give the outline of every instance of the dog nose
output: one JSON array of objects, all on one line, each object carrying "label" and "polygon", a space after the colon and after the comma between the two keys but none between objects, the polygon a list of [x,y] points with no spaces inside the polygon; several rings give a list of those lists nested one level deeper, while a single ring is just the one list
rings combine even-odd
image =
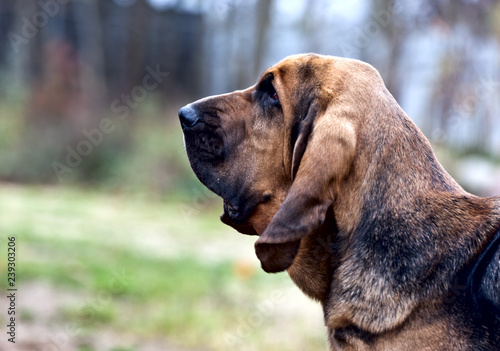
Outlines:
[{"label": "dog nose", "polygon": [[192,105],[186,105],[180,109],[178,113],[182,126],[188,128],[192,127],[198,123],[199,119],[196,112],[191,106]]}]

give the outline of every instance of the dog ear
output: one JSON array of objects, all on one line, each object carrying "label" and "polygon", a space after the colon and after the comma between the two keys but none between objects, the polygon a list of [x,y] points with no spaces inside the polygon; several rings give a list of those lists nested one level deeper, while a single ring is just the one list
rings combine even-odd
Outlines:
[{"label": "dog ear", "polygon": [[303,121],[295,125],[291,128],[292,132],[290,136],[293,141],[294,138],[293,131],[298,132],[294,145],[291,160],[290,173],[292,182],[297,172],[300,162],[303,156],[312,130],[313,124],[318,114],[318,106],[314,105],[310,105],[306,116]]},{"label": "dog ear", "polygon": [[292,263],[299,249],[301,239],[322,225],[325,219],[327,211],[331,206],[334,200],[336,185],[347,176],[350,171],[355,152],[356,142],[356,136],[354,128],[350,120],[340,108],[332,107],[323,112],[313,103],[309,108],[307,114],[297,127],[298,133],[293,149],[291,165],[291,175],[293,182],[283,202],[267,227],[255,244],[256,253],[261,263],[263,269],[267,272],[278,272],[287,269]]}]

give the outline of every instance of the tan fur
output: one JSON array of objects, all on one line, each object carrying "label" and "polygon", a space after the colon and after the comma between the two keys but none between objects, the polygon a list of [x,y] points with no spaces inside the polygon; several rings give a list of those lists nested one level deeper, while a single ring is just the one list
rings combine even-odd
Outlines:
[{"label": "tan fur", "polygon": [[[477,334],[473,321],[467,321],[467,315],[457,303],[447,300],[454,290],[453,281],[486,247],[500,227],[500,200],[479,198],[465,192],[442,167],[436,159],[428,141],[390,95],[377,71],[368,64],[355,60],[316,55],[297,55],[289,57],[265,71],[256,85],[245,90],[209,98],[194,103],[190,108],[197,111],[216,111],[227,153],[223,162],[206,164],[196,168],[204,159],[198,155],[194,136],[186,129],[186,146],[195,172],[205,184],[224,198],[229,209],[253,204],[243,223],[233,223],[227,209],[221,220],[242,232],[261,235],[256,243],[256,251],[265,271],[274,272],[286,269],[292,279],[306,294],[322,303],[332,350],[473,350],[483,338],[486,351],[495,342]],[[279,97],[279,109],[261,89],[269,77]]]}]

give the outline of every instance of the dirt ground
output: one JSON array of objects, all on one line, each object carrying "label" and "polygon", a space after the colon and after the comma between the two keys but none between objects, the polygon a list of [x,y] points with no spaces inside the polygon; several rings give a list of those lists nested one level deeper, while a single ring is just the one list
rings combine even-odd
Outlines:
[{"label": "dirt ground", "polygon": [[16,344],[11,344],[4,335],[0,341],[0,351],[108,351],[112,350],[121,351],[137,350],[144,351],[205,351],[201,349],[193,349],[181,348],[172,344],[169,340],[160,338],[149,340],[140,339],[136,336],[119,334],[114,331],[104,328],[91,335],[80,330],[73,325],[66,323],[61,318],[61,311],[70,306],[78,305],[85,298],[77,293],[55,288],[45,282],[31,282],[23,285],[19,292],[18,304],[21,321],[17,323],[16,334]]}]

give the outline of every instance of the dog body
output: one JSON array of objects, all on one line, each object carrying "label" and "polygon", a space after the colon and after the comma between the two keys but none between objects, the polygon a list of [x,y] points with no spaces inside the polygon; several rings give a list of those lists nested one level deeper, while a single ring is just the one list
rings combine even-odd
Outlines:
[{"label": "dog body", "polygon": [[426,138],[404,112],[386,89],[377,71],[367,64],[356,60],[309,54],[290,56],[264,72],[256,85],[244,90],[202,99],[179,110],[188,156],[194,171],[202,183],[224,199],[223,222],[246,234],[260,235],[254,247],[264,270],[268,272],[286,271],[305,294],[322,303],[331,350],[500,350],[500,198],[478,198],[464,191],[438,162]]}]

